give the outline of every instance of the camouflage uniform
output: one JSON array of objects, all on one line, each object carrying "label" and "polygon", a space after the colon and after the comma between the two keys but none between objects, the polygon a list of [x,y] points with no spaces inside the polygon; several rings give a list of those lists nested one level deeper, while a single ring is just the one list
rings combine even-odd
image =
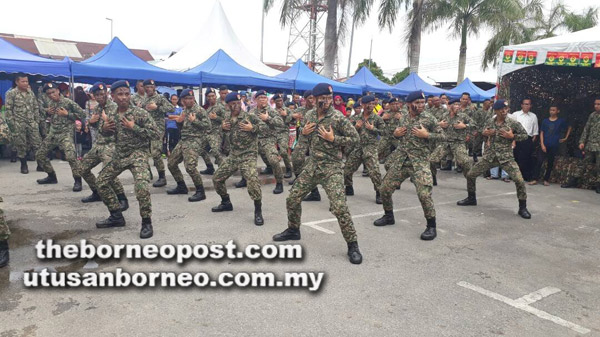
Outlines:
[{"label": "camouflage uniform", "polygon": [[292,167],[290,159],[290,155],[288,154],[289,142],[290,139],[289,134],[289,125],[294,121],[291,115],[292,111],[286,107],[282,107],[282,110],[286,112],[287,116],[281,116],[281,111],[277,111],[280,115],[280,117],[283,121],[283,125],[280,127],[278,127],[277,136],[277,143],[279,151],[279,154],[283,160],[286,170],[290,170]]},{"label": "camouflage uniform", "polygon": [[585,168],[595,160],[597,181],[600,174],[600,112],[593,112],[589,117],[579,141],[579,144],[583,143],[584,145],[585,156],[583,160],[579,162],[578,166],[574,173],[574,178],[582,178]]},{"label": "camouflage uniform", "polygon": [[293,148],[291,158],[293,169],[295,176],[299,175],[306,159],[306,155],[308,147],[308,142],[307,137],[301,134],[301,128],[306,124],[305,117],[308,111],[306,107],[300,107],[296,109],[295,108],[294,113],[298,113],[302,115],[302,120],[296,121],[296,125],[297,133],[296,142]]},{"label": "camouflage uniform", "polygon": [[[380,116],[371,113],[366,119],[363,114],[353,116],[349,119],[354,126],[358,120],[363,120],[363,126],[357,129],[360,138],[359,143],[354,146],[350,152],[346,161],[344,171],[344,180],[345,186],[349,186],[353,185],[352,176],[362,163],[369,175],[374,186],[375,191],[379,190],[381,183],[381,176],[378,159],[378,137],[381,131],[385,129],[385,124]],[[369,131],[366,127],[366,121],[373,125],[373,129]]]},{"label": "camouflage uniform", "polygon": [[[472,165],[471,161],[468,155],[465,142],[467,137],[475,126],[475,124],[472,118],[461,112],[457,112],[455,116],[451,116],[450,112],[445,112],[441,117],[440,121],[444,121],[448,123],[448,127],[444,131],[446,137],[446,141],[436,142],[438,146],[433,152],[430,157],[432,176],[436,176],[437,171],[433,165],[438,163],[449,154],[452,154],[458,165],[460,165],[463,169],[463,174],[465,178]],[[463,129],[457,129],[453,127],[453,125],[460,122],[466,124],[467,128]],[[471,192],[471,187],[467,189]]]},{"label": "camouflage uniform", "polygon": [[[435,117],[425,111],[414,118],[408,113],[402,116],[398,123],[398,127],[406,127],[407,130],[405,135],[399,138],[398,146],[389,159],[389,169],[384,177],[380,190],[384,210],[388,212],[393,211],[393,205],[392,196],[397,186],[400,186],[405,179],[410,178],[415,186],[426,219],[432,219],[436,217],[433,200],[431,196],[433,182],[430,167],[429,157],[431,153],[429,142],[434,141],[445,141],[445,136]],[[429,131],[429,139],[418,138],[411,133],[412,127],[420,127],[420,124]]]},{"label": "camouflage uniform", "polygon": [[[191,108],[187,108],[181,113],[186,115],[185,120],[180,124],[181,136],[180,140],[173,150],[168,160],[168,167],[174,179],[178,183],[183,183],[184,179],[183,175],[178,166],[183,160],[186,171],[191,177],[196,187],[203,187],[202,178],[197,168],[198,162],[198,158],[203,150],[202,146],[205,140],[206,134],[211,126],[205,110],[196,104]],[[196,118],[192,123],[189,119],[192,114]]]},{"label": "camouflage uniform", "polygon": [[[0,208],[0,241],[4,240],[8,240],[9,237],[11,233],[7,223],[5,219],[3,211],[1,207]],[[2,202],[2,198],[0,196],[0,202]]]},{"label": "camouflage uniform", "polygon": [[[205,141],[203,148],[205,148],[207,142],[210,146],[210,152],[214,157],[217,165],[221,165],[223,161],[223,156],[221,152],[221,146],[223,142],[223,137],[222,122],[229,116],[229,112],[226,109],[223,104],[219,103],[209,107],[206,111],[207,116],[213,112],[218,116],[214,119],[209,119],[211,123],[211,128],[208,132],[208,136]],[[206,162],[210,161],[210,159]]]},{"label": "camouflage uniform", "polygon": [[473,112],[472,118],[475,126],[471,131],[477,131],[477,135],[472,137],[472,142],[473,152],[478,155],[481,155],[482,148],[483,142],[483,134],[482,136],[483,127],[486,123],[488,119],[492,117],[488,111],[485,111],[481,108]]},{"label": "camouflage uniform", "polygon": [[[227,116],[227,120],[231,122],[231,129],[226,135],[231,146],[231,150],[230,154],[218,168],[213,176],[213,182],[216,192],[222,197],[228,196],[225,182],[233,173],[239,169],[243,177],[247,182],[247,190],[252,200],[256,201],[261,200],[262,196],[256,168],[258,151],[258,134],[268,127],[255,115],[242,110],[237,117]],[[239,127],[242,121],[249,122],[254,126],[251,132],[242,131]]]},{"label": "camouflage uniform", "polygon": [[[98,192],[110,212],[118,211],[121,207],[115,192],[111,187],[111,182],[126,169],[132,172],[134,179],[134,189],[140,208],[140,214],[142,218],[150,218],[152,213],[151,206],[151,199],[148,184],[150,180],[150,170],[148,162],[150,155],[150,141],[157,138],[160,132],[153,119],[144,109],[130,106],[126,112],[120,114],[117,109],[112,110],[108,118],[115,121],[115,149],[112,158],[99,174],[97,181]],[[120,122],[121,117],[136,121],[133,129],[127,129]],[[105,136],[110,136],[113,132],[100,131]]]},{"label": "camouflage uniform", "polygon": [[40,119],[38,102],[33,92],[29,89],[24,92],[17,88],[13,88],[6,92],[5,100],[6,114],[8,122],[12,129],[12,144],[17,153],[17,157],[21,158],[25,158],[28,150],[37,151],[41,143],[40,132],[38,123]]},{"label": "camouflage uniform", "polygon": [[156,138],[151,140],[151,155],[158,172],[165,172],[165,166],[162,160],[163,138],[165,134],[166,125],[165,124],[165,118],[168,112],[172,112],[175,108],[164,96],[156,93],[152,96],[145,96],[142,102],[142,107],[146,109],[147,104],[154,103],[158,106],[154,111],[148,111],[149,115],[153,118],[155,124],[159,132]]},{"label": "camouflage uniform", "polygon": [[[478,122],[478,111],[470,105],[464,109],[459,109],[459,112],[463,113],[468,116],[473,120],[475,124],[471,131],[469,142],[467,142],[468,149],[470,153],[474,152],[478,153],[476,149],[477,144],[475,143],[478,141],[476,136],[473,136],[472,132],[479,132],[480,129],[482,129],[482,125],[477,124]],[[479,154],[481,150],[481,142],[479,145]]]},{"label": "camouflage uniform", "polygon": [[392,152],[396,145],[396,141],[393,135],[393,131],[395,130],[398,120],[395,116],[396,113],[389,111],[390,117],[389,119],[385,120],[382,118],[384,125],[382,130],[380,130],[380,139],[377,150],[379,159],[385,161],[389,156]]},{"label": "camouflage uniform", "polygon": [[43,87],[41,85],[38,92],[37,98],[39,109],[39,131],[41,139],[45,139],[47,135],[49,127],[49,119],[46,110],[50,105],[51,99],[42,91]]},{"label": "camouflage uniform", "polygon": [[[89,152],[84,157],[80,164],[82,178],[86,181],[92,191],[97,191],[96,178],[91,171],[95,167],[102,162],[105,167],[112,158],[115,147],[115,139],[114,135],[104,135],[100,132],[97,132],[96,141]],[[108,99],[104,108],[98,104],[94,110],[93,114],[102,115],[102,111],[104,110],[107,116],[114,116],[118,105]],[[115,179],[111,181],[111,187],[117,195],[121,195],[125,193],[123,187],[117,176]],[[89,123],[89,127],[101,131],[105,121],[101,118],[95,123]]]},{"label": "camouflage uniform", "polygon": [[139,107],[143,108],[142,104],[143,104],[145,97],[145,95],[141,95],[137,92],[131,96],[130,101],[131,106]]},{"label": "camouflage uniform", "polygon": [[502,125],[496,125],[496,118],[487,120],[489,121],[483,126],[482,130],[489,128],[498,131],[502,129],[508,131],[510,128],[514,134],[514,139],[507,139],[497,134],[489,137],[485,141],[485,150],[481,160],[474,164],[467,174],[469,192],[475,193],[475,181],[477,177],[481,175],[490,168],[500,166],[510,175],[516,186],[518,200],[527,200],[525,184],[519,168],[514,158],[512,146],[513,141],[521,141],[527,139],[527,133],[520,123],[507,117]]},{"label": "camouflage uniform", "polygon": [[78,104],[67,98],[60,96],[59,102],[51,101],[48,105],[57,109],[62,108],[68,111],[68,116],[59,116],[57,112],[51,116],[51,122],[49,132],[36,153],[36,160],[45,172],[49,174],[53,174],[54,170],[48,158],[48,153],[57,147],[64,152],[66,159],[69,163],[72,171],[73,177],[80,178],[80,171],[73,140],[74,136],[74,128],[75,120],[81,120],[85,113]]},{"label": "camouflage uniform", "polygon": [[[324,187],[330,201],[330,210],[337,218],[343,236],[346,242],[353,242],[357,241],[355,228],[346,202],[343,173],[342,147],[351,147],[357,144],[359,139],[358,133],[347,118],[340,112],[330,106],[324,117],[319,119],[316,109],[310,110],[305,116],[305,122],[316,122],[316,127],[312,134],[303,137],[307,141],[310,154],[292,188],[286,201],[289,228],[299,228],[301,223],[301,200],[320,183]],[[332,127],[336,135],[332,143],[318,136],[318,130],[321,126],[328,128]]]},{"label": "camouflage uniform", "polygon": [[[269,107],[265,107],[260,110],[261,113],[265,111],[268,113],[269,117],[264,123],[261,119],[261,123],[266,125],[266,127],[260,129],[258,137],[258,151],[264,162],[272,168],[275,179],[280,184],[283,180],[283,173],[279,161],[279,154],[276,147],[277,137],[277,129],[281,129],[283,122],[279,114]],[[256,107],[249,112],[257,117],[259,116],[259,109]]]}]

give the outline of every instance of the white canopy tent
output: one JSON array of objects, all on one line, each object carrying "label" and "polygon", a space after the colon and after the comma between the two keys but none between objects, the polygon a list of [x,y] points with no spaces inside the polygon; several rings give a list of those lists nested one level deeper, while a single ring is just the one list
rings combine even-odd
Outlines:
[{"label": "white canopy tent", "polygon": [[204,62],[216,52],[221,49],[242,66],[258,73],[269,76],[275,76],[281,72],[264,64],[249,51],[235,33],[224,11],[220,1],[217,1],[214,6],[211,12],[197,36],[174,55],[162,62],[157,63],[156,65],[169,70],[186,71]]},{"label": "white canopy tent", "polygon": [[[594,67],[597,59],[600,55],[600,25],[591,28],[550,38],[539,40],[517,45],[511,45],[503,47],[500,52],[499,57],[498,76],[501,78],[508,73],[528,67],[542,64],[546,64],[556,66],[565,66]],[[578,57],[574,62],[570,62],[573,57]],[[584,59],[589,62],[584,64]],[[600,67],[600,63],[596,65]]]}]

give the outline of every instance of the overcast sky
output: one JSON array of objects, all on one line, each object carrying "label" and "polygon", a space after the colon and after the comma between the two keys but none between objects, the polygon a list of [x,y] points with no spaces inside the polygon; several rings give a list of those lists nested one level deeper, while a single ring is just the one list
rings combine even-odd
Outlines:
[{"label": "overcast sky", "polygon": [[[217,0],[205,0],[181,2],[105,0],[93,3],[70,0],[57,1],[35,1],[35,5],[28,1],[4,1],[2,5],[3,16],[0,22],[0,32],[22,35],[58,38],[92,42],[108,43],[110,39],[110,23],[106,18],[113,18],[114,34],[131,48],[149,49],[155,58],[163,58],[173,51],[177,51],[195,36]],[[380,31],[377,25],[377,8],[379,1],[375,0],[376,6],[367,22],[356,29],[355,33],[350,75],[354,73],[358,63],[369,56],[369,46],[372,38],[373,42],[372,58],[389,77],[407,66],[406,47],[402,38],[405,27],[406,13],[402,10],[396,26],[391,33],[387,30]],[[455,81],[457,76],[459,39],[449,38],[446,28],[422,35],[420,76],[431,81]],[[220,0],[235,31],[248,49],[258,58],[260,54],[261,12],[262,0]],[[264,62],[286,63],[286,54],[289,32],[289,28],[282,28],[279,24],[280,0],[265,18]],[[480,71],[481,55],[490,36],[489,32],[483,30],[479,36],[469,38],[468,43],[466,76],[474,80],[483,80],[495,82],[496,73],[495,69],[485,72]],[[348,63],[349,41],[339,51],[339,75],[345,77]],[[598,1],[564,0],[570,9],[580,11]],[[550,6],[552,0],[546,0],[546,7]]]}]

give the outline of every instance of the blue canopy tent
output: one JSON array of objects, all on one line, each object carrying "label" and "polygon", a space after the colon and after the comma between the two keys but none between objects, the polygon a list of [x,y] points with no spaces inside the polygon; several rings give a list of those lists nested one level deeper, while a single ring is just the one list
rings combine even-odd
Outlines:
[{"label": "blue canopy tent", "polygon": [[367,68],[364,66],[351,77],[347,79],[344,83],[354,85],[361,87],[363,92],[369,91],[374,93],[383,94],[390,92],[394,95],[400,95],[403,93],[396,88],[385,83],[380,80]]},{"label": "blue canopy tent", "polygon": [[419,90],[423,91],[425,95],[434,95],[438,96],[448,92],[444,90],[431,85],[420,78],[416,73],[412,72],[402,81],[394,86],[398,91],[399,89],[402,95],[407,95],[411,92]]},{"label": "blue canopy tent", "polygon": [[80,62],[72,62],[71,68],[75,82],[89,83],[93,83],[97,81],[104,81],[108,83],[121,79],[129,80],[134,83],[138,80],[152,79],[159,84],[178,85],[189,85],[198,86],[201,80],[195,75],[166,70],[152,65],[144,61],[134,54],[125,46],[121,40],[116,37],[97,54],[90,58]]},{"label": "blue canopy tent", "polygon": [[261,89],[268,89],[289,90],[293,89],[293,83],[287,80],[266,76],[248,69],[240,65],[221,49],[220,49],[208,59],[201,64],[184,72],[187,74],[191,74],[200,79],[204,86],[212,86],[227,85],[231,88],[238,89],[256,88]]},{"label": "blue canopy tent", "polygon": [[12,74],[21,72],[31,75],[38,75],[50,78],[63,78],[68,79],[71,73],[70,68],[70,60],[66,58],[60,61],[44,58],[30,53],[17,47],[3,39],[0,38],[0,73]]},{"label": "blue canopy tent", "polygon": [[277,78],[292,81],[293,85],[293,89],[297,92],[303,92],[307,90],[312,90],[315,85],[319,83],[327,83],[331,85],[335,94],[356,95],[362,95],[362,88],[358,86],[339,82],[330,79],[317,74],[308,68],[300,58],[291,68],[284,72],[275,76]]},{"label": "blue canopy tent", "polygon": [[490,93],[481,89],[474,84],[469,78],[467,78],[457,86],[448,92],[449,97],[459,97],[465,92],[469,93],[473,102],[481,102],[494,96],[495,94]]}]

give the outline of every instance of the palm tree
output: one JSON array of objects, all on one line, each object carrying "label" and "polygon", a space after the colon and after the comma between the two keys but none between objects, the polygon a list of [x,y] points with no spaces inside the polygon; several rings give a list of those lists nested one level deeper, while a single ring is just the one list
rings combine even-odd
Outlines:
[{"label": "palm tree", "polygon": [[564,19],[567,12],[565,5],[561,1],[553,3],[547,18],[542,17],[538,19],[539,26],[534,28],[538,28],[541,32],[536,39],[541,39],[548,38],[556,36],[556,32],[565,25]]},{"label": "palm tree", "polygon": [[565,13],[564,23],[569,31],[573,32],[594,27],[598,24],[598,8],[590,7],[581,14],[571,13]]},{"label": "palm tree", "polygon": [[473,35],[477,36],[481,28],[486,27],[494,28],[500,26],[503,20],[509,19],[521,15],[521,3],[517,0],[431,0],[431,8],[425,13],[423,24],[431,29],[435,29],[439,28],[443,25],[450,23],[450,33],[452,37],[460,37],[461,40],[459,52],[459,66],[457,80],[458,84],[463,81],[464,77],[466,62],[467,40],[469,36]]}]

